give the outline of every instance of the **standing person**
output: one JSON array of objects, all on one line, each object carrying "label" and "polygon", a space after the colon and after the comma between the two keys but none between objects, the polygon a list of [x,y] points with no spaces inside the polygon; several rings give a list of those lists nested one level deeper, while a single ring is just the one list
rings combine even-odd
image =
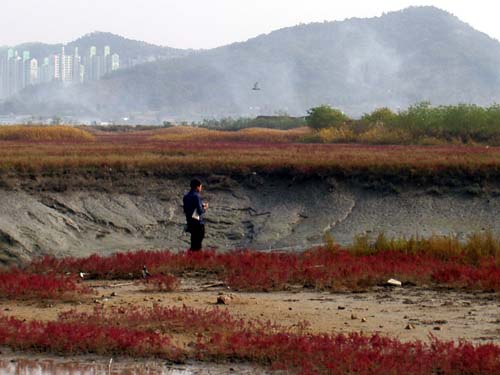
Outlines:
[{"label": "standing person", "polygon": [[197,179],[193,179],[190,184],[191,189],[188,193],[184,195],[183,204],[184,212],[186,216],[187,226],[187,230],[191,235],[191,244],[190,251],[198,251],[202,249],[202,244],[205,234],[204,214],[209,205],[203,202],[200,194],[203,188],[201,181]]}]

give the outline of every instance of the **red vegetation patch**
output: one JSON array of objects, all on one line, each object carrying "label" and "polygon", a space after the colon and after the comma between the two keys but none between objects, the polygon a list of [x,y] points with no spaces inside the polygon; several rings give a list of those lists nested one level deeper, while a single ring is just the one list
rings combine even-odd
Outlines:
[{"label": "red vegetation patch", "polygon": [[[166,307],[155,305],[149,308],[140,307],[118,308],[104,308],[100,306],[95,307],[92,313],[82,313],[72,310],[59,314],[59,320],[68,323],[74,323],[97,324],[103,326],[124,326],[138,330],[167,333],[200,334],[222,332],[232,332],[265,330],[271,332],[284,331],[285,327],[267,322],[262,322],[255,320],[244,320],[233,317],[227,310],[218,308],[208,309],[199,309],[186,306],[178,307]],[[302,324],[304,328],[306,323]]]},{"label": "red vegetation patch", "polygon": [[[34,322],[30,323],[11,318],[0,317],[0,345],[7,345],[16,349],[26,349],[73,354],[79,353],[122,354],[134,356],[153,356],[175,360],[190,358],[207,361],[248,361],[293,373],[307,374],[408,375],[441,374],[445,375],[466,374],[491,375],[500,373],[500,346],[492,344],[475,346],[468,343],[442,342],[434,338],[430,343],[414,342],[405,343],[378,335],[364,336],[360,334],[318,335],[308,334],[300,329],[292,331],[267,323],[241,321],[220,310],[199,310],[188,308],[163,308],[157,306],[148,309],[134,308],[96,309],[92,314],[83,314],[72,311],[61,315],[60,321],[46,323]],[[195,345],[184,351],[175,348],[165,334],[166,332],[189,333],[196,341]]]},{"label": "red vegetation patch", "polygon": [[440,374],[446,375],[469,374],[497,374],[500,370],[500,347],[492,344],[476,347],[470,344],[434,341],[429,345],[420,342],[402,343],[395,339],[386,338],[376,335],[369,337],[358,334],[342,335],[303,335],[283,333],[269,334],[262,332],[243,332],[225,336],[216,334],[208,344],[198,346],[200,359],[236,359],[269,364],[273,369],[290,370],[303,374],[336,374],[379,375],[394,374],[417,375]]},{"label": "red vegetation patch", "polygon": [[39,274],[25,273],[18,270],[14,270],[6,273],[0,273],[0,298],[19,299],[31,299],[35,298],[40,299],[69,300],[76,299],[82,295],[92,293],[91,289],[80,285],[75,277],[61,276],[53,273],[49,274]]},{"label": "red vegetation patch", "polygon": [[441,285],[449,287],[500,291],[500,268],[493,257],[484,257],[476,264],[470,264],[460,257],[454,257],[446,260],[435,257],[430,254],[407,254],[396,251],[384,251],[368,255],[356,255],[344,250],[319,248],[300,253],[267,253],[247,251],[238,251],[219,254],[213,251],[205,251],[191,254],[187,253],[155,252],[142,251],[116,254],[109,257],[101,257],[97,255],[81,259],[71,258],[59,259],[47,257],[34,261],[27,269],[36,273],[49,271],[59,273],[69,272],[74,273],[83,272],[88,273],[90,277],[109,279],[123,278],[128,279],[141,277],[142,265],[146,265],[153,275],[169,274],[180,275],[189,271],[197,271],[216,274],[225,279],[230,287],[240,290],[249,291],[284,290],[293,285],[325,290],[361,289],[383,283],[390,278],[396,278],[404,282],[410,282],[422,285]]},{"label": "red vegetation patch", "polygon": [[31,144],[0,141],[0,171],[41,172],[62,172],[72,179],[80,173],[88,177],[94,173],[98,176],[135,172],[143,172],[150,176],[156,174],[206,175],[213,173],[221,174],[274,173],[313,175],[361,176],[366,175],[382,177],[391,176],[391,182],[413,180],[419,183],[427,181],[433,184],[440,183],[443,177],[468,178],[468,177],[497,178],[500,172],[500,148],[449,146],[430,147],[412,146],[325,145],[289,143],[273,143],[273,138],[267,137],[265,142],[237,142],[221,139],[217,141],[201,141],[197,138],[174,142],[153,140],[154,132],[113,133],[97,133],[95,142],[75,143],[56,142]]},{"label": "red vegetation patch", "polygon": [[34,321],[26,322],[13,318],[0,317],[0,345],[5,345],[17,350],[31,350],[64,354],[78,354],[95,353],[101,355],[108,355],[113,354],[128,355],[136,357],[157,356],[173,359],[177,359],[182,355],[181,351],[172,345],[169,337],[153,332],[145,332],[118,327],[106,327],[85,323],[45,322]]}]

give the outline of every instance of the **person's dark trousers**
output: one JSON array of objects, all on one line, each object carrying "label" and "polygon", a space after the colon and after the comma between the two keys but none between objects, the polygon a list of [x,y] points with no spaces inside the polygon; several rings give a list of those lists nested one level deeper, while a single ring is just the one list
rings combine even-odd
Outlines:
[{"label": "person's dark trousers", "polygon": [[205,234],[205,225],[197,222],[191,222],[193,223],[189,223],[189,230],[191,234],[191,245],[190,250],[193,251],[200,251],[202,248],[202,242],[204,238]]}]

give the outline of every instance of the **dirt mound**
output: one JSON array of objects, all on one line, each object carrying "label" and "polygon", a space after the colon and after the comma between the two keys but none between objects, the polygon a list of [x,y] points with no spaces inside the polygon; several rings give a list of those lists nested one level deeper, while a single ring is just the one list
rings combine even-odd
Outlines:
[{"label": "dirt mound", "polygon": [[[472,194],[465,189],[443,191],[439,188],[409,187],[394,189],[369,187],[350,181],[342,181],[331,178],[296,178],[252,174],[243,178],[224,176],[211,176],[206,178],[204,197],[211,207],[207,215],[207,238],[204,245],[221,249],[248,248],[263,250],[281,248],[300,250],[323,242],[325,233],[331,233],[340,244],[350,243],[355,235],[362,233],[376,235],[383,231],[389,236],[424,236],[454,233],[464,239],[469,233],[490,229],[494,233],[500,233],[500,223],[497,219],[500,203],[498,196],[489,194]],[[9,263],[15,259],[27,259],[43,254],[85,256],[95,252],[103,254],[126,250],[147,249],[162,249],[185,250],[189,244],[189,238],[183,231],[182,196],[189,182],[189,177],[172,178],[125,176],[118,178],[86,178],[82,176],[67,176],[66,180],[40,176],[32,179],[26,176],[8,181],[0,190],[0,262]]]}]

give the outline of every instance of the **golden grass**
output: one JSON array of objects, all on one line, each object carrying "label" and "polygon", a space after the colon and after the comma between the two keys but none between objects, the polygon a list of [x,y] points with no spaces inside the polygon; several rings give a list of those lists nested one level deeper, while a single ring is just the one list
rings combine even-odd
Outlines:
[{"label": "golden grass", "polygon": [[479,264],[482,258],[493,257],[499,265],[500,263],[500,237],[494,234],[490,231],[482,233],[477,233],[471,234],[465,242],[461,242],[458,237],[453,235],[445,236],[434,235],[428,238],[412,237],[408,238],[389,239],[382,232],[373,243],[366,235],[360,235],[356,237],[351,249],[352,252],[358,255],[366,255],[388,250],[393,251],[399,251],[411,254],[422,254],[431,255],[441,259],[446,260],[456,257],[461,257],[469,263],[475,264]]},{"label": "golden grass", "polygon": [[0,127],[0,140],[9,141],[94,141],[96,137],[89,132],[84,130],[69,126],[25,126],[20,125],[16,126],[6,126]]},{"label": "golden grass", "polygon": [[305,136],[311,133],[310,129],[305,127],[288,130],[284,130],[260,128],[248,128],[237,131],[228,131],[214,130],[203,128],[184,126],[177,126],[160,131],[157,135],[153,136],[154,140],[177,142],[189,141],[200,142],[256,142],[279,143],[289,143],[296,142]]}]

